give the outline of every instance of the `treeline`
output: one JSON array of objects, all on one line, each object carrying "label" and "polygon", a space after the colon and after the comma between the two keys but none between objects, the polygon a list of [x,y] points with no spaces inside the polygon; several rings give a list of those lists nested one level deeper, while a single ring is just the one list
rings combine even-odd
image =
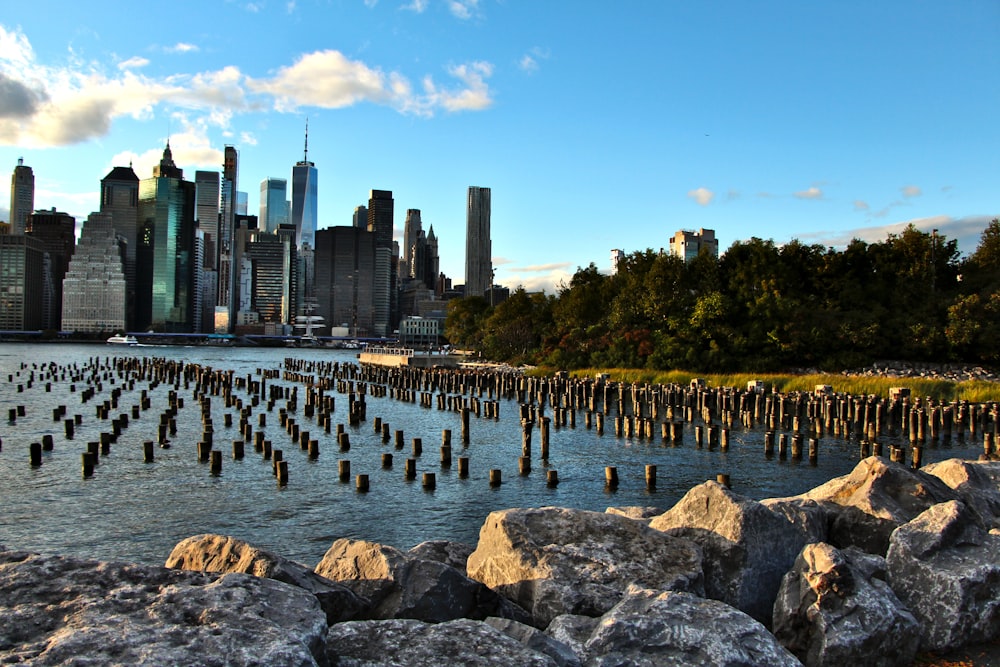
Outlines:
[{"label": "treeline", "polygon": [[782,246],[757,238],[734,244],[718,260],[705,253],[688,262],[650,250],[627,254],[614,276],[601,273],[593,263],[577,272],[556,296],[516,290],[508,300],[492,308],[482,298],[472,297],[450,302],[444,335],[455,346],[475,349],[491,360],[548,365],[563,368],[611,368],[684,369],[701,372],[770,371],[806,367],[833,369],[860,367],[881,359],[936,362],[957,361],[997,365],[1000,361],[1000,222],[992,220],[973,255],[961,258],[955,241],[909,227],[879,243],[854,240],[843,250],[792,242]]}]

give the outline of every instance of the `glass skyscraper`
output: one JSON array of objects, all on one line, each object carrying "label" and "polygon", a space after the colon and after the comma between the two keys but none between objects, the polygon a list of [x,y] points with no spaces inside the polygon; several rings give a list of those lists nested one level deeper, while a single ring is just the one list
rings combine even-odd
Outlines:
[{"label": "glass skyscraper", "polygon": [[[287,204],[287,179],[269,178],[260,181],[259,225],[269,233],[275,233],[281,225],[288,223]],[[313,237],[315,232],[314,228]]]},{"label": "glass skyscraper", "polygon": [[303,160],[295,164],[292,171],[292,191],[291,222],[294,226],[296,231],[296,246],[300,251],[305,244],[315,249],[315,236],[318,220],[318,174],[313,162],[308,161],[308,124],[306,130],[305,150]]},{"label": "glass skyscraper", "polygon": [[492,285],[491,240],[490,233],[491,201],[491,188],[469,186],[468,193],[465,297],[484,296]]}]

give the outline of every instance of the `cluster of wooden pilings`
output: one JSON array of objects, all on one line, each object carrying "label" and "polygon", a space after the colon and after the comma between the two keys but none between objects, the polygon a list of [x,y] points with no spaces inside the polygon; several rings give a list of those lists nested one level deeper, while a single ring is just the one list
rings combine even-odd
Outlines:
[{"label": "cluster of wooden pilings", "polygon": [[[246,375],[171,359],[96,357],[81,365],[26,364],[7,381],[21,393],[43,384],[47,393],[63,382],[82,404],[90,403],[101,432],[81,453],[83,475],[89,478],[126,430],[150,411],[159,412],[155,438],[143,441],[144,461],[155,463],[154,446],[171,447],[187,392],[201,413],[201,434],[194,447],[198,461],[207,463],[211,474],[222,474],[223,456],[216,443],[212,409],[222,409],[225,429],[236,424],[241,438],[231,441],[233,459],[241,460],[249,443],[270,466],[279,485],[289,484],[287,448],[300,449],[307,461],[319,458],[321,439],[332,439],[342,454],[351,451],[350,435],[335,416],[336,394],[346,406],[346,424],[355,428],[368,420],[368,399],[391,399],[460,415],[459,444],[466,449],[471,442],[471,418],[500,420],[502,401],[517,401],[522,447],[516,470],[525,477],[532,472],[532,432],[539,429],[538,457],[549,462],[552,429],[577,428],[581,413],[583,427],[603,435],[607,427],[616,437],[683,446],[685,430],[693,432],[694,447],[727,450],[732,430],[764,429],[762,456],[818,461],[822,438],[839,438],[856,442],[860,456],[888,454],[891,459],[920,467],[924,446],[981,437],[984,457],[997,457],[998,407],[997,403],[939,402],[913,397],[903,389],[888,397],[839,395],[822,386],[813,392],[778,393],[760,388],[709,387],[697,380],[686,386],[610,382],[603,378],[529,377],[509,371],[399,368],[287,358],[280,370],[263,368]],[[70,415],[66,404],[53,408],[52,421],[62,424],[65,442],[72,441],[85,421],[83,412]],[[396,453],[406,448],[405,434],[376,415],[372,428],[385,446],[392,442]],[[56,444],[52,433],[29,445],[29,462],[36,467]],[[412,455],[405,460],[404,479],[415,480],[424,442],[418,436],[410,441]],[[443,469],[452,467],[452,433],[443,429],[439,463]],[[264,429],[276,408],[282,442],[265,437]],[[166,405],[153,409],[151,396],[160,384],[168,387]],[[9,407],[9,425],[14,428],[30,403]],[[342,458],[337,471],[342,482],[351,478],[351,461]],[[645,466],[646,487],[656,488],[657,466]],[[611,489],[618,484],[617,468],[607,466],[604,482]],[[469,456],[457,457],[459,478],[469,476]],[[359,473],[355,479],[358,492],[369,490],[369,476]],[[436,483],[434,472],[423,472],[423,485],[432,490]],[[489,470],[490,485],[503,483],[500,469]],[[546,469],[546,484],[559,484],[558,471]],[[391,469],[394,453],[383,452],[380,466]],[[131,406],[120,405],[127,395],[134,397],[137,385],[139,394]]]}]

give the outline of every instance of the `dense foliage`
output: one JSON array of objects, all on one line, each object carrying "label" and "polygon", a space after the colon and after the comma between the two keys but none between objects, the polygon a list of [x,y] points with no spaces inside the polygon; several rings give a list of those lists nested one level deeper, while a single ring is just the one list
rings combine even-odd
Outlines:
[{"label": "dense foliage", "polygon": [[680,368],[703,372],[764,371],[795,367],[845,368],[866,365],[879,359],[1000,364],[1000,221],[994,219],[983,233],[978,249],[968,258],[961,258],[955,241],[910,227],[882,242],[871,244],[855,239],[843,251],[794,241],[782,246],[757,238],[733,244],[718,260],[705,253],[688,262],[649,250],[627,254],[614,275],[602,274],[594,264],[578,269],[568,285],[562,285],[556,297],[516,290],[510,299],[493,308],[478,297],[450,302],[445,331],[451,344],[478,350],[489,359],[514,363],[534,363],[566,368],[608,367],[662,369]]}]

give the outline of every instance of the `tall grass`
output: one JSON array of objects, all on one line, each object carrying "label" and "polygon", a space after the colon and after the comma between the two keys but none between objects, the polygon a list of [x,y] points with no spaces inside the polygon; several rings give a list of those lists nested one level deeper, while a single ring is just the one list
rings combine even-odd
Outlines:
[{"label": "tall grass", "polygon": [[[900,387],[908,388],[914,397],[924,397],[942,401],[967,400],[975,403],[1000,401],[1000,383],[976,380],[960,382],[926,378],[898,378],[871,376],[850,376],[835,374],[789,375],[779,374],[699,374],[683,371],[653,371],[638,369],[580,369],[570,373],[574,377],[594,377],[599,373],[606,373],[614,382],[688,385],[693,378],[701,378],[710,386],[719,387],[723,386],[745,388],[750,381],[762,381],[767,389],[781,392],[800,391],[812,392],[817,385],[830,385],[835,393],[846,393],[854,395],[873,395],[887,397],[891,388]],[[554,369],[537,368],[534,373],[538,375],[550,375]]]}]

